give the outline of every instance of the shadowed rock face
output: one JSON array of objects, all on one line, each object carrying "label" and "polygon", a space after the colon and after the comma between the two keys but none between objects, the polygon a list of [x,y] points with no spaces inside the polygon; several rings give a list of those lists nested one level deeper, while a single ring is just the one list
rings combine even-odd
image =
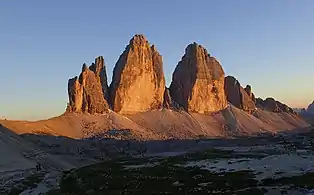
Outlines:
[{"label": "shadowed rock face", "polygon": [[262,109],[264,109],[264,100],[261,98],[256,98],[256,107]]},{"label": "shadowed rock face", "polygon": [[70,112],[82,112],[83,96],[83,89],[79,81],[77,76],[68,80],[68,90],[69,102],[67,107],[67,111]]},{"label": "shadowed rock face", "polygon": [[227,105],[226,97],[224,90],[224,72],[221,66],[217,60],[209,55],[205,48],[195,43],[192,43],[186,48],[185,53],[181,60],[178,64],[173,74],[172,82],[170,86],[170,94],[173,100],[176,102],[188,112],[205,113],[218,111],[224,109]]},{"label": "shadowed rock face", "polygon": [[68,89],[69,101],[67,109],[67,112],[81,112],[94,114],[95,113],[104,113],[108,111],[109,107],[107,100],[108,89],[106,73],[105,68],[103,61],[103,57],[98,57],[92,65],[88,68],[86,64],[83,65],[82,71],[79,77],[75,77],[71,79],[69,79],[68,84]]},{"label": "shadowed rock face", "polygon": [[256,101],[255,96],[253,92],[252,93],[252,89],[250,85],[247,85],[244,90],[245,90],[254,103],[255,105]]},{"label": "shadowed rock face", "polygon": [[307,111],[307,112],[312,113],[314,114],[314,101],[308,106]]},{"label": "shadowed rock face", "polygon": [[229,102],[238,108],[242,108],[242,101],[240,88],[241,88],[240,84],[235,78],[231,76],[227,76],[226,78],[225,76],[224,86],[225,92],[228,102]]},{"label": "shadowed rock face", "polygon": [[116,64],[114,69],[112,82],[110,87],[111,93],[111,100],[113,111],[120,113],[132,113],[143,112],[154,109],[162,108],[165,85],[165,80],[163,70],[162,58],[154,46],[150,46],[148,42],[143,35],[135,35],[130,41],[128,45]]},{"label": "shadowed rock face", "polygon": [[235,106],[241,109],[250,113],[252,113],[255,109],[255,103],[249,95],[246,90],[244,90],[237,79],[231,76],[227,76],[225,79],[225,91],[227,98],[228,101]]},{"label": "shadowed rock face", "polygon": [[94,63],[88,68],[91,70],[96,74],[98,80],[100,81],[102,88],[103,93],[106,100],[108,100],[109,96],[109,89],[108,85],[107,80],[106,68],[104,62],[104,58],[101,56],[100,56],[95,59],[95,63]]},{"label": "shadowed rock face", "polygon": [[274,98],[266,98],[264,102],[264,108],[269,111],[274,112],[281,112],[281,108],[280,110],[277,100],[276,102]]},{"label": "shadowed rock face", "polygon": [[256,106],[261,109],[267,110],[267,111],[279,113],[282,112],[291,113],[295,113],[292,108],[291,108],[285,104],[281,103],[282,102],[277,101],[273,98],[271,98],[269,97],[264,100],[260,98],[257,98],[256,101]]},{"label": "shadowed rock face", "polygon": [[294,112],[292,108],[290,108],[285,104],[282,103],[278,101],[276,101],[277,105],[282,112]]},{"label": "shadowed rock face", "polygon": [[165,88],[164,96],[164,100],[163,107],[169,109],[172,107],[172,99],[170,95],[170,92],[168,88]]}]

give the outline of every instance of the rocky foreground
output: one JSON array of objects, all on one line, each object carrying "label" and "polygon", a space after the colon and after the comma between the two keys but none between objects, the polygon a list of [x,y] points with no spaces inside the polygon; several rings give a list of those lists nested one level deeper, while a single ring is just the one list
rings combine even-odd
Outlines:
[{"label": "rocky foreground", "polygon": [[[104,139],[90,139],[78,140],[62,137],[27,134],[21,136],[2,130],[2,138],[5,137],[11,149],[6,156],[6,162],[1,161],[0,180],[0,194],[46,194],[50,195],[69,194],[165,194],[275,194],[310,194],[314,189],[314,154],[313,131],[296,135],[283,133],[276,136],[267,135],[256,137],[242,137],[231,139],[214,139],[147,141]],[[36,171],[35,166],[38,161],[44,169]],[[2,146],[0,151],[5,150]]]}]

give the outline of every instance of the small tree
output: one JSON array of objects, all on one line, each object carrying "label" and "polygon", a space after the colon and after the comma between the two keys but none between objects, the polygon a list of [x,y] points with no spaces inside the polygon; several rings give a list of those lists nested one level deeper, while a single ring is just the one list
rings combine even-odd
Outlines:
[{"label": "small tree", "polygon": [[77,180],[70,172],[70,174],[63,177],[60,183],[60,188],[61,192],[66,193],[70,194],[68,195],[74,194],[72,195],[76,194],[80,194],[83,192],[80,189],[78,183],[77,185]]}]

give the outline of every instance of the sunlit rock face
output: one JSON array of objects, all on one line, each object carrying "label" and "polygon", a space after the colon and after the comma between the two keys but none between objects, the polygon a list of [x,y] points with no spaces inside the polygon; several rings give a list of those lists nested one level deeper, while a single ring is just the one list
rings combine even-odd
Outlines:
[{"label": "sunlit rock face", "polygon": [[116,64],[114,69],[112,82],[110,87],[111,95],[111,101],[112,107],[115,112],[128,114],[129,113],[145,112],[150,110],[162,108],[165,88],[165,81],[163,69],[162,57],[158,52],[154,45],[150,46],[150,45],[143,35],[135,35],[131,40]]},{"label": "sunlit rock face", "polygon": [[174,71],[170,88],[170,94],[173,100],[186,110],[187,112],[205,113],[218,111],[226,108],[227,104],[224,88],[224,76],[225,74],[219,62],[213,57],[209,55],[206,49],[196,43],[194,43],[187,46],[185,53],[181,60],[176,67]]},{"label": "sunlit rock face", "polygon": [[244,89],[247,93],[254,103],[255,105],[256,101],[255,96],[253,92],[252,91],[252,87],[249,85],[247,85]]},{"label": "sunlit rock face", "polygon": [[67,109],[67,112],[75,112],[92,113],[90,114],[99,113],[103,113],[107,112],[109,108],[108,99],[108,90],[107,79],[103,57],[98,57],[93,64],[89,67],[85,64],[83,65],[81,73],[79,77],[75,77],[71,79],[69,79],[68,84],[68,89],[69,101]]}]

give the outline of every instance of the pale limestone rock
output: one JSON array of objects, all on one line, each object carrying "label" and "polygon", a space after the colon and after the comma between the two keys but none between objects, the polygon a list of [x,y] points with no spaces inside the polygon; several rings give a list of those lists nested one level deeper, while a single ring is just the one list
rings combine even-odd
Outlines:
[{"label": "pale limestone rock", "polygon": [[148,42],[143,35],[135,35],[130,41],[128,45],[116,64],[114,69],[112,82],[110,87],[111,95],[111,101],[112,107],[115,112],[127,114],[131,113],[144,112],[149,110],[162,108],[163,102],[163,97],[165,86],[165,80],[163,71],[162,58],[154,46],[150,46]]},{"label": "pale limestone rock", "polygon": [[247,85],[244,89],[247,93],[254,103],[255,105],[256,101],[255,96],[253,92],[252,91],[252,87],[249,85]]},{"label": "pale limestone rock", "polygon": [[67,109],[68,112],[80,112],[82,111],[83,97],[83,88],[79,82],[78,77],[73,77],[75,78],[69,79],[68,84],[68,89],[69,101]]},{"label": "pale limestone rock", "polygon": [[103,93],[106,100],[108,100],[109,96],[109,89],[107,81],[106,66],[105,68],[104,60],[103,56],[100,56],[95,59],[95,63],[94,63],[88,68],[91,70],[96,74],[98,80],[100,81],[102,88]]},{"label": "pale limestone rock", "polygon": [[169,109],[173,107],[172,103],[172,99],[170,95],[170,92],[168,88],[165,88],[164,95],[164,100],[163,107]]},{"label": "pale limestone rock", "polygon": [[209,55],[206,49],[196,43],[192,43],[186,48],[185,53],[181,60],[178,64],[173,74],[172,82],[170,86],[170,92],[172,99],[176,102],[188,112],[205,113],[213,112],[221,110],[227,107],[227,103],[226,98],[224,90],[224,72],[221,66],[217,60]]},{"label": "pale limestone rock", "polygon": [[296,114],[293,110],[292,108],[285,104],[278,101],[271,97],[269,97],[264,100],[260,98],[257,98],[256,100],[256,104],[258,108],[272,112],[280,113],[282,112]]},{"label": "pale limestone rock", "polygon": [[89,69],[85,63],[83,66],[82,71],[78,79],[76,76],[68,81],[68,86],[69,104],[68,102],[67,112],[75,112],[92,113],[90,114],[99,113],[104,113],[108,111],[109,107],[106,97],[107,96],[103,93],[107,93],[108,89],[105,69],[102,57],[98,57],[95,62],[95,64],[92,64]]},{"label": "pale limestone rock", "polygon": [[255,109],[256,108],[255,103],[247,92],[247,90],[243,89],[243,88],[237,79],[231,76],[227,76],[225,79],[225,91],[227,98],[228,101],[232,104],[238,108],[239,108],[250,113],[253,113]]}]

